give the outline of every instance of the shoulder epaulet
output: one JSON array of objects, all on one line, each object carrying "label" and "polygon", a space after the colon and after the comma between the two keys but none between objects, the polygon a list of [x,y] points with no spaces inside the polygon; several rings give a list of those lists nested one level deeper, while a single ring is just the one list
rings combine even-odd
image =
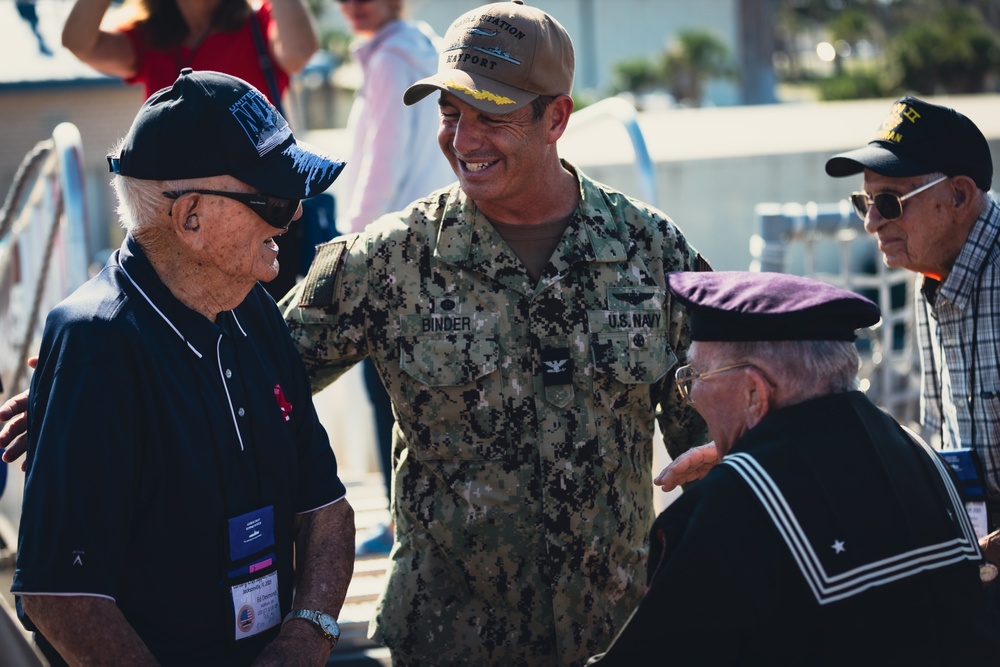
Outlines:
[{"label": "shoulder epaulet", "polygon": [[298,307],[324,307],[333,304],[335,280],[346,255],[346,249],[352,237],[339,237],[331,241],[317,246],[315,256],[305,279],[298,303]]}]

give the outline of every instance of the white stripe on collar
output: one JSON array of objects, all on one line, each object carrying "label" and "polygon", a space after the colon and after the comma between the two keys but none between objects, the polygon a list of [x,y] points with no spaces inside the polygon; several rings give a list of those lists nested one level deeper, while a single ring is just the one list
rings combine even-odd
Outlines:
[{"label": "white stripe on collar", "polygon": [[954,513],[959,516],[963,535],[955,539],[918,548],[864,565],[838,575],[828,575],[800,523],[775,482],[756,459],[745,452],[726,456],[722,464],[729,466],[744,480],[761,503],[777,529],[806,582],[820,606],[855,596],[869,589],[965,560],[979,561],[980,553],[965,510],[941,462],[934,456],[938,471],[950,495]]},{"label": "white stripe on collar", "polygon": [[[203,354],[186,338],[174,324],[156,305],[131,276],[125,268],[119,254],[117,261],[124,274],[140,294],[164,321],[192,351],[196,354],[199,359],[203,358]],[[237,326],[244,337],[247,337],[247,333],[240,322],[234,311],[230,311]]]}]

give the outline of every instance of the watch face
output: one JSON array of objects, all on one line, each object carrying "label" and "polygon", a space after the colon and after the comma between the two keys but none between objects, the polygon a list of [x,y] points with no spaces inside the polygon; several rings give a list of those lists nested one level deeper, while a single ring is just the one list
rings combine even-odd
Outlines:
[{"label": "watch face", "polygon": [[322,613],[318,615],[318,622],[321,628],[326,632],[327,632],[335,638],[338,638],[340,634],[340,629],[338,623],[329,615]]}]

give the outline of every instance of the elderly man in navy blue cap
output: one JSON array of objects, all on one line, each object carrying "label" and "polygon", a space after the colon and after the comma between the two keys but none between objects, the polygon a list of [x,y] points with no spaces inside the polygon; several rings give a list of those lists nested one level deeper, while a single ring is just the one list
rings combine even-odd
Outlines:
[{"label": "elderly man in navy blue cap", "polygon": [[102,271],[49,314],[28,401],[27,473],[14,584],[26,626],[38,631],[39,643],[53,664],[178,665],[324,665],[340,633],[336,622],[353,570],[354,520],[328,439],[313,408],[309,380],[278,309],[258,281],[272,280],[279,270],[275,241],[301,213],[299,200],[328,188],[344,165],[298,142],[285,121],[256,89],[228,75],[184,70],[173,86],[153,94],[140,110],[129,133],[109,159],[126,238]]},{"label": "elderly man in navy blue cap", "polygon": [[853,343],[856,329],[877,324],[879,309],[866,298],[818,281],[781,274],[731,272],[683,273],[668,275],[669,290],[691,310],[692,341],[687,364],[675,372],[680,394],[704,417],[722,461],[659,516],[652,529],[647,592],[629,622],[606,653],[590,662],[602,666],[665,663],[711,665],[998,664],[1000,643],[988,622],[980,576],[982,555],[945,463],[855,389],[859,359]]}]

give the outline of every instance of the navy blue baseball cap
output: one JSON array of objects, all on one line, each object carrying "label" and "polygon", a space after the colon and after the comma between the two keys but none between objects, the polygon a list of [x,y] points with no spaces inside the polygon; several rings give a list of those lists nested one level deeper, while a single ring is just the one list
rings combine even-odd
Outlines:
[{"label": "navy blue baseball cap", "polygon": [[825,168],[828,176],[841,177],[860,173],[866,168],[884,176],[902,178],[940,172],[950,176],[965,175],[972,179],[980,190],[988,191],[991,186],[993,167],[989,145],[979,128],[965,116],[951,108],[932,104],[906,95],[895,102],[876,134],[866,146],[834,156],[827,161]]},{"label": "navy blue baseball cap", "polygon": [[263,94],[242,79],[218,72],[184,69],[171,87],[158,90],[140,108],[118,155],[108,155],[109,169],[114,173],[139,179],[165,181],[229,175],[269,195],[290,199],[302,199],[321,193],[331,185],[346,163],[330,157],[318,149],[295,139],[287,122]]},{"label": "navy blue baseball cap", "polygon": [[692,341],[766,341],[821,340],[853,341],[856,337],[855,330],[872,326],[880,321],[880,312],[877,305],[865,297],[818,280],[781,273],[761,273],[737,271],[713,272],[675,272],[667,275],[668,289],[689,308]]}]

